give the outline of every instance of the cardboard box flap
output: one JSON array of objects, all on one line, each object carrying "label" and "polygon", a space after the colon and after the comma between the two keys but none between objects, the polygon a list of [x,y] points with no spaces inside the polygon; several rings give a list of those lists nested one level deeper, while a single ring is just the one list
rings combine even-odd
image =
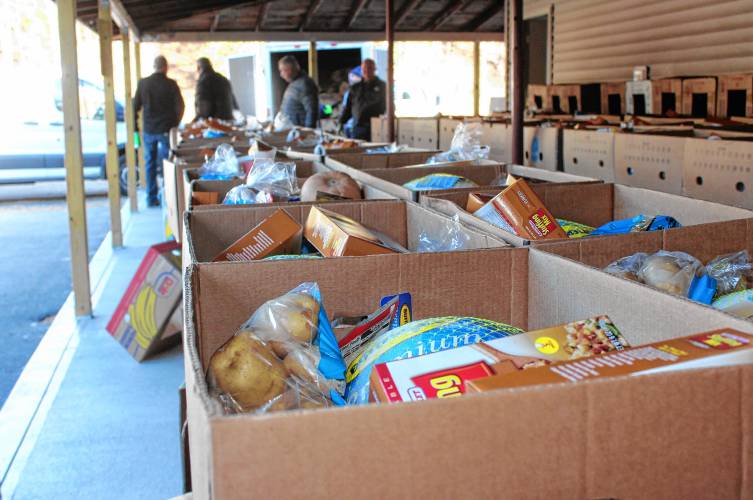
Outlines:
[{"label": "cardboard box flap", "polygon": [[361,170],[379,168],[396,168],[408,166],[425,164],[428,159],[441,151],[431,150],[433,151],[420,151],[389,153],[349,153],[347,152],[331,154],[325,158],[325,164],[331,168],[338,169],[337,167],[345,166]]}]

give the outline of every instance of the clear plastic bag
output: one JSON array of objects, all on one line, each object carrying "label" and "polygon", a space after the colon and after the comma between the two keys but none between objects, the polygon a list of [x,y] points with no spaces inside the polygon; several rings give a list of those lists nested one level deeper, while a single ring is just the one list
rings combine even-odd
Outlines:
[{"label": "clear plastic bag", "polygon": [[683,252],[670,252],[662,250],[646,257],[637,273],[637,277],[644,283],[655,288],[674,294],[687,297],[693,279],[699,274],[703,267],[695,257]]},{"label": "clear plastic bag", "polygon": [[229,190],[223,201],[223,205],[238,205],[264,203],[271,203],[274,201],[268,193],[258,191],[255,189],[245,185],[238,185]]},{"label": "clear plastic bag", "polygon": [[296,164],[293,162],[277,162],[267,159],[259,159],[254,161],[254,166],[250,171],[246,179],[246,186],[260,192],[264,192],[269,194],[273,201],[290,201],[299,198],[300,192],[296,175]]},{"label": "clear plastic bag", "polygon": [[366,149],[366,154],[374,154],[397,153],[403,151],[407,146],[403,145],[399,145],[393,142],[390,145]]},{"label": "clear plastic bag", "polygon": [[488,159],[490,150],[489,146],[482,146],[480,142],[482,134],[481,124],[478,122],[461,123],[457,126],[452,139],[450,150],[430,157],[427,161],[428,164],[457,161]]},{"label": "clear plastic bag", "polygon": [[717,295],[720,296],[744,290],[753,286],[753,264],[747,249],[739,252],[718,256],[707,264],[705,268],[707,274],[717,281]]},{"label": "clear plastic bag", "polygon": [[288,116],[280,111],[275,116],[273,123],[273,131],[283,131],[288,130],[294,128],[294,125]]},{"label": "clear plastic bag", "polygon": [[635,281],[642,281],[637,277],[638,272],[642,267],[648,254],[641,252],[621,258],[611,263],[602,270],[612,275]]},{"label": "clear plastic bag", "polygon": [[431,234],[424,228],[419,235],[417,248],[417,252],[423,253],[428,252],[440,252],[461,250],[465,249],[470,239],[468,235],[464,233],[458,215],[454,215],[450,223],[438,234]]},{"label": "clear plastic bag", "polygon": [[343,393],[346,368],[334,334],[322,304],[319,289],[316,283],[304,283],[287,293],[265,303],[244,323],[236,334],[216,351],[210,359],[207,380],[211,393],[219,399],[227,412],[234,413],[279,411],[301,408],[314,408],[344,404]]},{"label": "clear plastic bag", "polygon": [[204,163],[199,171],[200,179],[211,180],[217,179],[220,180],[225,180],[240,176],[241,172],[240,166],[234,148],[229,144],[222,144],[216,148],[213,158]]}]

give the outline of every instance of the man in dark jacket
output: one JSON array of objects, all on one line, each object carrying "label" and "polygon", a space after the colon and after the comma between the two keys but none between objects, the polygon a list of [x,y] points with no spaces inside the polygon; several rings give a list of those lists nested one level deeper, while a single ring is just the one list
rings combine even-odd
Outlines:
[{"label": "man in dark jacket", "polygon": [[288,84],[283,96],[281,104],[281,112],[288,117],[294,125],[312,128],[317,128],[319,101],[318,96],[319,90],[315,82],[301,70],[299,63],[293,55],[287,55],[280,59],[278,66],[280,75]]},{"label": "man in dark jacket", "polygon": [[239,109],[237,102],[232,90],[231,84],[228,79],[214,70],[208,58],[201,58],[197,60],[197,70],[199,74],[196,89],[195,106],[196,118],[208,118],[210,117],[225,120],[233,120],[233,110]]},{"label": "man in dark jacket", "polygon": [[362,80],[351,87],[342,113],[339,120],[341,126],[347,122],[352,116],[354,121],[352,132],[353,138],[371,140],[371,118],[381,116],[386,110],[386,83],[376,76],[376,65],[372,59],[364,59],[361,66],[362,74]]},{"label": "man in dark jacket", "polygon": [[138,112],[143,109],[143,140],[145,149],[147,200],[149,207],[159,206],[157,179],[157,173],[164,159],[168,158],[169,148],[169,142],[168,133],[170,129],[179,125],[184,113],[184,102],[177,83],[173,80],[167,77],[168,64],[164,56],[157,56],[154,61],[154,73],[138,82],[136,93],[133,101],[134,113],[138,124]]}]

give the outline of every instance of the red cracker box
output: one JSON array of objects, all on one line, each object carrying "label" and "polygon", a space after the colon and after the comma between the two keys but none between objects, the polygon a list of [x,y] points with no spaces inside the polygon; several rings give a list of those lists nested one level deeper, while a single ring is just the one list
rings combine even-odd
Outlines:
[{"label": "red cracker box", "polygon": [[179,250],[180,246],[177,242],[166,242],[149,248],[106,328],[109,333],[138,361],[152,354],[177,343],[180,338],[180,304],[182,296],[182,287]]}]

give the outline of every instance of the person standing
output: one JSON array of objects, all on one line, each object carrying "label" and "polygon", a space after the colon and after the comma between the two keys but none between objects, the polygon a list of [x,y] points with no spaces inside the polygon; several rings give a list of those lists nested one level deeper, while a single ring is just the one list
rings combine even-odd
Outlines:
[{"label": "person standing", "polygon": [[155,58],[153,63],[154,73],[138,82],[135,96],[133,102],[135,123],[138,123],[138,114],[143,108],[143,139],[145,150],[147,198],[148,206],[153,207],[159,206],[157,174],[169,152],[169,134],[170,129],[179,125],[183,117],[185,106],[179,87],[175,81],[167,77],[168,65],[166,58],[160,55]]},{"label": "person standing", "polygon": [[352,138],[370,140],[371,136],[371,118],[381,116],[386,110],[386,83],[376,76],[376,65],[372,59],[364,59],[361,65],[362,78],[360,82],[353,84],[350,89],[343,111],[339,119],[339,123],[341,127],[347,123],[349,119],[354,118],[351,133]]},{"label": "person standing", "polygon": [[312,128],[316,128],[319,115],[319,89],[315,82],[303,72],[296,58],[290,54],[280,59],[278,65],[279,75],[289,84],[284,92],[281,104],[281,112],[288,117],[294,125]]},{"label": "person standing", "polygon": [[199,76],[196,87],[195,108],[196,119],[203,118],[212,118],[233,121],[233,111],[239,108],[229,80],[214,70],[208,58],[202,57],[197,60],[197,71]]}]

